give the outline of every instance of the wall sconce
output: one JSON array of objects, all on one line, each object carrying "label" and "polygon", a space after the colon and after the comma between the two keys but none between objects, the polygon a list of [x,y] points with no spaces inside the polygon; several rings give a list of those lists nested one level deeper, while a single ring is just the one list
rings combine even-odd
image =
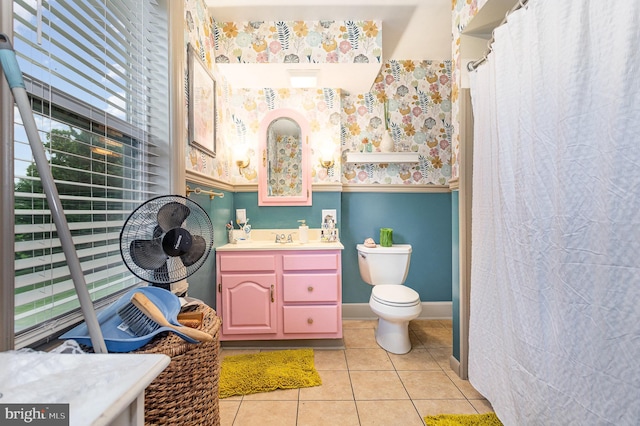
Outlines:
[{"label": "wall sconce", "polygon": [[320,162],[321,166],[327,169],[327,172],[334,164],[334,146],[330,144],[326,143],[321,146],[320,151]]},{"label": "wall sconce", "polygon": [[234,159],[240,175],[244,175],[244,171],[250,164],[250,160],[249,151],[245,144],[239,144],[234,146],[232,150],[232,158]]},{"label": "wall sconce", "polygon": [[244,158],[236,160],[236,164],[238,168],[240,175],[243,175],[244,171],[245,167],[246,169],[250,164],[250,159],[247,155]]},{"label": "wall sconce", "polygon": [[327,169],[327,172],[334,164],[334,159],[332,158],[321,158],[320,161],[321,166]]}]

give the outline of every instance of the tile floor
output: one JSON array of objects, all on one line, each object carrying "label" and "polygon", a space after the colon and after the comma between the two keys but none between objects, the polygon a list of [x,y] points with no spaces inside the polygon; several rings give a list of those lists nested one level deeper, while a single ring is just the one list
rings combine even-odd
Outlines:
[{"label": "tile floor", "polygon": [[[412,351],[404,355],[391,354],[380,348],[375,341],[374,333],[376,321],[344,320],[343,325],[344,350],[315,349],[315,366],[321,376],[323,385],[316,387],[286,390],[220,399],[221,426],[275,425],[280,426],[295,425],[299,426],[324,425],[348,426],[353,425],[424,425],[422,416],[446,413],[472,414],[492,411],[488,401],[472,387],[468,381],[461,380],[449,367],[452,345],[451,321],[435,320],[415,320],[410,323]],[[223,348],[220,357],[242,353],[257,352],[258,350]]]}]

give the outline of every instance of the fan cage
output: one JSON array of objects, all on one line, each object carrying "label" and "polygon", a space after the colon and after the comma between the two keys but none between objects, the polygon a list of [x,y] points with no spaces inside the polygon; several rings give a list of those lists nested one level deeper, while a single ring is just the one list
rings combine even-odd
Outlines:
[{"label": "fan cage", "polygon": [[[152,284],[159,284],[168,285],[185,279],[197,271],[207,259],[214,242],[214,231],[210,218],[204,209],[197,203],[189,198],[178,195],[164,195],[150,199],[142,204],[132,212],[126,220],[120,235],[120,249],[123,260],[128,269],[136,276],[142,280]],[[158,220],[157,216],[161,207],[173,202],[185,205],[190,211],[180,228],[186,229],[192,236],[199,235],[204,239],[206,246],[204,253],[196,262],[188,266],[184,265],[179,257],[167,257],[166,268],[162,268],[150,270],[142,268],[135,263],[130,250],[131,243],[135,240],[152,240],[157,239],[160,243],[164,234],[154,239],[154,232],[157,232]]]}]

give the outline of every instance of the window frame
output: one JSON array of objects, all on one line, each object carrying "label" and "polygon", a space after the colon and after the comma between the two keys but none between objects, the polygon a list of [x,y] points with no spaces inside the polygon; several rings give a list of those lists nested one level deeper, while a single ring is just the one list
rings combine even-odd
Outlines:
[{"label": "window frame", "polygon": [[[156,187],[156,191],[171,192],[178,188],[184,191],[184,161],[180,161],[184,156],[183,141],[176,137],[184,133],[183,109],[180,100],[184,98],[183,92],[184,56],[176,46],[182,47],[183,41],[175,36],[184,34],[183,23],[184,5],[168,0],[157,0],[155,5],[163,9],[168,30],[166,37],[168,52],[166,59],[166,73],[161,80],[166,84],[168,102],[166,117],[160,119],[166,125],[167,135],[167,144],[159,146],[157,156],[161,158],[159,169],[163,170],[151,184]],[[3,242],[0,246],[1,263],[0,284],[1,291],[0,308],[2,323],[0,327],[0,351],[13,349],[27,345],[31,346],[52,340],[62,331],[50,333],[50,329],[41,334],[37,340],[17,341],[14,331],[14,289],[15,285],[14,252],[14,238],[10,238],[14,230],[14,211],[10,209],[2,209],[0,216],[0,230]],[[14,106],[13,97],[4,79],[0,80],[0,114],[1,132],[3,139],[13,141]],[[3,144],[0,153],[3,159],[0,163],[0,174],[5,182],[13,182],[14,170],[14,152],[12,144]],[[0,9],[0,30],[13,37],[13,2],[2,2]],[[0,198],[4,205],[14,205],[14,195],[11,186],[4,185],[0,190]],[[94,307],[98,310],[112,302],[115,296],[94,302]],[[57,98],[64,106],[68,101],[63,93],[56,93]],[[38,83],[32,79],[32,91],[37,90]],[[116,122],[112,120],[109,124],[113,127]],[[158,116],[153,119],[158,122]],[[72,320],[69,326],[74,325]]]}]

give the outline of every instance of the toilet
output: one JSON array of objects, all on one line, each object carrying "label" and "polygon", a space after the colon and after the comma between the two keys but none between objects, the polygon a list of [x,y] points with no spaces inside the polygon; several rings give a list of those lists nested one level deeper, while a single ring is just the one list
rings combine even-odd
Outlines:
[{"label": "toilet", "polygon": [[376,330],[376,341],[383,349],[395,354],[405,354],[411,350],[411,346],[408,328],[409,322],[419,316],[422,310],[419,294],[414,290],[403,285],[408,274],[412,247],[408,244],[396,244],[389,247],[383,247],[379,245],[375,247],[367,247],[363,244],[357,244],[359,270],[362,280],[373,286],[369,304],[371,309],[378,317],[378,326]]}]

